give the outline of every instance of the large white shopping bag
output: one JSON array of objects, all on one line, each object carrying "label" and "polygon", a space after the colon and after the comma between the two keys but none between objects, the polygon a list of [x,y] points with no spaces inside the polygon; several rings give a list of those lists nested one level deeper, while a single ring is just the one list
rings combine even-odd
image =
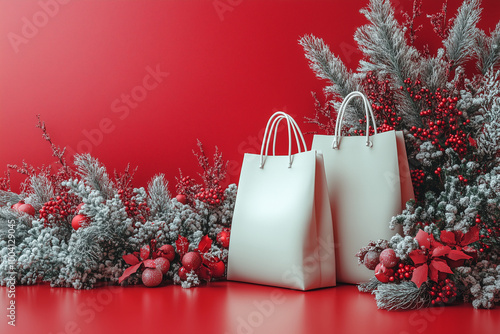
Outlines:
[{"label": "large white shopping bag", "polygon": [[[390,239],[398,230],[389,230],[389,223],[394,215],[401,213],[407,200],[414,197],[402,132],[389,131],[377,134],[373,111],[367,98],[361,92],[351,92],[344,100],[338,114],[334,136],[314,135],[312,147],[323,152],[327,180],[334,227],[336,250],[337,282],[356,283],[367,281],[373,276],[373,271],[358,265],[355,254],[370,242],[380,239]],[[366,136],[341,136],[342,122],[348,103],[356,97],[361,98],[366,112]],[[376,134],[370,136],[369,131],[370,119]]]},{"label": "large white shopping bag", "polygon": [[[316,151],[307,151],[304,139],[296,122],[288,115],[282,112],[277,112],[268,120],[260,155],[245,153],[243,161],[232,223],[228,260],[228,279],[238,281],[304,290],[327,287],[336,285],[334,240],[332,221],[322,155]],[[281,121],[286,121],[288,132],[288,155],[276,156],[274,147],[276,142],[277,129]],[[292,134],[295,138],[298,153],[292,155]],[[268,150],[274,131],[273,155],[268,155]]]}]

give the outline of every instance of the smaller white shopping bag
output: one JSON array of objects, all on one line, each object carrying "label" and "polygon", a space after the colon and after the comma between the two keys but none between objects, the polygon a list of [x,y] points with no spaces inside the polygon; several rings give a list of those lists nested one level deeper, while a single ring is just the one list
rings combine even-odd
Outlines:
[{"label": "smaller white shopping bag", "polygon": [[[336,286],[334,241],[332,220],[322,156],[318,151],[308,151],[302,133],[293,118],[282,112],[276,112],[267,123],[260,154],[245,153],[238,188],[232,224],[228,258],[228,279],[237,281],[303,290]],[[280,156],[275,155],[276,136],[278,127],[282,120],[286,121],[288,132],[288,155]],[[295,138],[298,152],[292,155],[292,133]],[[268,155],[268,149],[274,132],[273,155]]]},{"label": "smaller white shopping bag", "polygon": [[[359,92],[352,92],[346,96],[340,108],[336,123],[335,135],[314,135],[312,147],[323,151],[335,235],[336,249],[337,281],[345,283],[359,283],[367,281],[373,276],[373,271],[357,264],[356,253],[370,242],[380,239],[389,239],[396,233],[401,231],[400,227],[390,231],[389,226],[391,218],[402,211],[407,200],[413,197],[413,192],[403,136],[401,132],[389,131],[378,134],[371,105],[366,96]],[[341,136],[342,122],[348,104],[355,98],[361,98],[366,114],[366,136]],[[370,135],[369,128],[371,120],[375,134]]]}]

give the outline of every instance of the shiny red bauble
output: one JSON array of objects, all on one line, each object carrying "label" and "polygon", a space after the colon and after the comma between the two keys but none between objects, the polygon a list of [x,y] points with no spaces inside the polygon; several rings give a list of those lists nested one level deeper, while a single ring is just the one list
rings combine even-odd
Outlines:
[{"label": "shiny red bauble", "polygon": [[21,201],[11,206],[12,209],[17,211],[20,206],[26,203],[23,202],[25,201]]},{"label": "shiny red bauble", "polygon": [[23,212],[31,216],[35,216],[36,212],[34,208],[31,204],[22,204],[18,206],[17,209],[18,212]]},{"label": "shiny red bauble", "polygon": [[380,263],[384,265],[387,268],[393,268],[399,261],[394,250],[389,248],[387,248],[381,252],[379,257]]},{"label": "shiny red bauble", "polygon": [[185,205],[187,203],[187,199],[186,195],[182,194],[179,194],[175,197],[178,202]]},{"label": "shiny red bauble", "polygon": [[367,269],[368,268],[370,270],[374,270],[379,263],[379,253],[374,251],[369,251],[365,254],[363,262]]},{"label": "shiny red bauble", "polygon": [[170,267],[170,262],[167,258],[161,257],[159,257],[153,260],[155,264],[157,269],[158,269],[163,273],[161,274],[166,274],[168,271]]},{"label": "shiny red bauble", "polygon": [[212,277],[217,278],[223,277],[225,273],[225,265],[223,261],[220,261],[210,265],[210,269],[211,271]]},{"label": "shiny red bauble", "polygon": [[163,276],[162,272],[157,268],[147,268],[143,271],[142,276],[142,281],[145,286],[149,287],[153,287],[157,286],[162,282]]},{"label": "shiny red bauble", "polygon": [[74,230],[78,230],[80,227],[88,225],[89,221],[88,217],[84,215],[78,214],[80,215],[76,215],[72,220],[71,224]]},{"label": "shiny red bauble", "polygon": [[173,246],[171,245],[165,245],[159,248],[159,249],[161,256],[166,258],[167,259],[171,262],[174,260],[175,256],[175,250]]},{"label": "shiny red bauble", "polygon": [[188,252],[183,256],[182,260],[182,264],[188,271],[195,270],[199,268],[202,262],[202,258],[198,252]]}]

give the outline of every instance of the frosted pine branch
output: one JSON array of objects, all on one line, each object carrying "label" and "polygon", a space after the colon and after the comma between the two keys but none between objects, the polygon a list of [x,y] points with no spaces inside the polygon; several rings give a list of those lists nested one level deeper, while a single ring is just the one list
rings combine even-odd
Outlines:
[{"label": "frosted pine branch", "polygon": [[500,64],[500,21],[494,30],[489,37],[482,31],[479,32],[474,49],[477,57],[478,57],[478,62],[477,66],[484,76],[490,69],[493,70]]},{"label": "frosted pine branch", "polygon": [[466,0],[459,9],[457,15],[451,28],[447,39],[443,42],[448,60],[453,67],[459,66],[472,56],[473,50],[476,43],[475,37],[478,31],[476,25],[479,20],[481,11],[480,4],[480,0]]},{"label": "frosted pine branch", "polygon": [[377,278],[373,277],[372,276],[368,282],[360,283],[358,286],[358,290],[361,292],[372,292],[377,289],[380,284],[382,284]]},{"label": "frosted pine branch", "polygon": [[435,57],[422,58],[421,63],[421,75],[422,81],[426,83],[427,87],[432,91],[435,91],[437,88],[446,86],[449,70],[449,64],[444,58],[444,51],[441,47]]},{"label": "frosted pine branch", "polygon": [[299,40],[299,44],[304,48],[306,58],[310,61],[309,65],[318,78],[330,81],[332,86],[327,90],[338,97],[344,97],[349,94],[349,93],[358,89],[358,84],[354,78],[350,70],[348,70],[341,60],[341,59],[335,56],[321,38],[318,38],[312,35],[305,35]]},{"label": "frosted pine branch", "polygon": [[399,284],[380,284],[377,289],[373,291],[377,302],[377,306],[381,309],[392,310],[402,310],[417,309],[428,306],[430,305],[429,294],[427,290],[426,284],[424,284],[419,288],[412,282],[403,282]]},{"label": "frosted pine branch", "polygon": [[48,202],[54,195],[54,190],[51,181],[43,174],[30,177],[30,183],[32,192],[25,201],[30,204],[36,209],[38,210],[42,207],[44,203]]},{"label": "frosted pine branch", "polygon": [[100,192],[104,199],[108,199],[112,197],[114,192],[112,183],[110,180],[105,167],[101,165],[98,159],[91,157],[90,154],[75,154],[75,160],[74,164],[78,167],[78,173],[86,183],[94,189]]},{"label": "frosted pine branch", "polygon": [[0,206],[12,205],[18,202],[22,199],[22,196],[13,192],[9,191],[0,190]]},{"label": "frosted pine branch", "polygon": [[160,216],[167,213],[170,207],[170,194],[168,190],[168,182],[163,174],[159,174],[154,177],[148,184],[148,191],[149,195],[148,200],[148,204],[152,211],[152,216]]},{"label": "frosted pine branch", "polygon": [[[324,88],[325,94],[332,95],[336,110],[341,106],[338,101],[353,91],[361,89],[357,80],[350,70],[348,70],[341,60],[333,54],[323,40],[312,35],[305,35],[299,40],[299,44],[304,48],[306,58],[309,60],[309,65],[318,78],[327,80],[332,84]],[[351,126],[356,125],[357,120],[364,117],[364,112],[357,100],[353,104],[349,109],[351,110],[347,114],[345,120],[346,125]]]},{"label": "frosted pine branch", "polygon": [[[393,81],[396,87],[404,86],[404,80],[408,78],[414,78],[418,77],[419,70],[418,66],[419,52],[413,47],[408,45],[405,39],[404,32],[402,28],[395,18],[393,9],[389,0],[371,0],[369,6],[361,11],[371,23],[357,29],[355,35],[355,39],[359,45],[360,50],[365,54],[367,60],[361,60],[359,71],[364,72],[373,71],[378,73],[383,76],[388,75]],[[397,97],[399,108],[402,112],[403,122],[409,124],[420,124],[420,119],[419,114],[420,110],[406,91],[398,93]]]}]

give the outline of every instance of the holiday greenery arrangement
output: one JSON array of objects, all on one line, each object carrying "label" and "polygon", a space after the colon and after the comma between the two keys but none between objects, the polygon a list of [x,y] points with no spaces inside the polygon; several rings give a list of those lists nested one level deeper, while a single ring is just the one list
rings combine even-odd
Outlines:
[{"label": "holiday greenery arrangement", "polygon": [[203,281],[225,278],[231,221],[236,193],[236,185],[230,185],[224,190],[221,185],[226,175],[226,164],[216,149],[212,165],[206,155],[202,144],[198,141],[199,153],[195,153],[202,170],[203,185],[196,183],[194,179],[181,174],[177,181],[177,197],[171,198],[164,175],[156,175],[150,182],[147,189],[131,187],[135,171],[127,167],[123,173],[115,172],[113,178],[99,161],[88,154],[75,155],[74,169],[68,165],[64,157],[65,150],[54,145],[43,122],[39,120],[38,125],[60,164],[60,168],[54,172],[50,167],[37,169],[24,163],[20,166],[8,165],[12,169],[27,176],[19,194],[10,191],[10,177],[8,173],[0,181],[0,285],[35,284],[39,282],[50,282],[51,286],[82,288],[90,289],[102,283],[136,284],[140,282],[149,287],[170,283],[179,284],[186,288],[197,286]]},{"label": "holiday greenery arrangement", "polygon": [[[405,23],[399,24],[389,0],[370,0],[368,7],[360,10],[370,22],[355,32],[355,39],[364,56],[356,73],[349,71],[339,58],[333,55],[322,39],[308,35],[300,39],[311,68],[318,78],[328,80],[329,84],[324,90],[326,102],[321,104],[316,97],[316,114],[309,121],[319,126],[320,130],[328,134],[334,134],[336,117],[342,98],[352,91],[363,91],[371,100],[379,131],[399,130],[404,132],[416,199],[408,202],[404,211],[389,222],[391,228],[402,224],[404,235],[396,235],[390,240],[375,240],[358,252],[359,263],[374,271],[374,277],[368,282],[359,285],[359,290],[374,293],[379,308],[390,310],[407,309],[450,304],[460,301],[471,302],[475,308],[493,308],[500,300],[500,72],[500,22],[489,35],[476,27],[481,11],[480,0],[465,0],[452,20],[446,20],[447,2],[443,4],[442,12],[429,16],[433,29],[443,40],[442,47],[432,56],[426,48],[421,52],[413,45],[420,27],[415,26],[415,18],[422,15],[421,0],[414,0],[412,14],[404,13]],[[344,131],[352,135],[363,135],[366,120],[362,108],[355,105],[346,114]],[[477,64],[477,73],[468,75],[466,68],[472,61]]]},{"label": "holiday greenery arrangement", "polygon": [[[350,72],[320,38],[305,35],[300,41],[317,77],[330,81],[325,90],[326,103],[320,103],[316,97],[316,114],[308,120],[328,134],[334,134],[336,113],[344,96],[355,90],[363,91],[371,100],[379,131],[399,130],[404,132],[416,199],[408,202],[404,211],[389,222],[388,227],[402,226],[404,235],[396,235],[390,240],[373,241],[357,253],[359,263],[374,271],[374,278],[359,286],[359,290],[373,293],[380,308],[391,310],[417,308],[466,301],[476,307],[491,308],[500,301],[500,73],[500,24],[488,35],[476,27],[481,11],[479,0],[465,0],[454,19],[446,21],[446,1],[441,12],[429,17],[435,31],[443,40],[443,47],[433,56],[426,49],[420,51],[413,45],[420,27],[415,27],[415,19],[422,15],[421,0],[413,0],[413,13],[404,15],[405,23],[398,23],[389,0],[370,0],[369,6],[362,11],[370,23],[356,30],[355,39],[364,55],[357,73]],[[181,173],[177,179],[176,196],[171,198],[164,174],[155,176],[146,189],[132,187],[134,171],[127,167],[124,172],[110,175],[99,161],[87,154],[75,155],[73,168],[65,161],[65,151],[53,144],[44,123],[39,120],[38,126],[61,166],[55,171],[49,167],[36,169],[26,164],[8,166],[27,177],[18,194],[11,191],[9,174],[0,179],[0,285],[48,282],[52,285],[88,289],[103,283],[136,284],[141,282],[149,287],[173,283],[187,288],[225,277],[232,217],[237,185],[222,186],[226,171],[226,164],[217,150],[211,164],[200,142],[196,156],[201,169],[202,184]],[[344,132],[353,135],[363,135],[366,120],[361,106],[354,105],[348,110]],[[478,72],[470,76],[465,66],[475,60]]]}]

